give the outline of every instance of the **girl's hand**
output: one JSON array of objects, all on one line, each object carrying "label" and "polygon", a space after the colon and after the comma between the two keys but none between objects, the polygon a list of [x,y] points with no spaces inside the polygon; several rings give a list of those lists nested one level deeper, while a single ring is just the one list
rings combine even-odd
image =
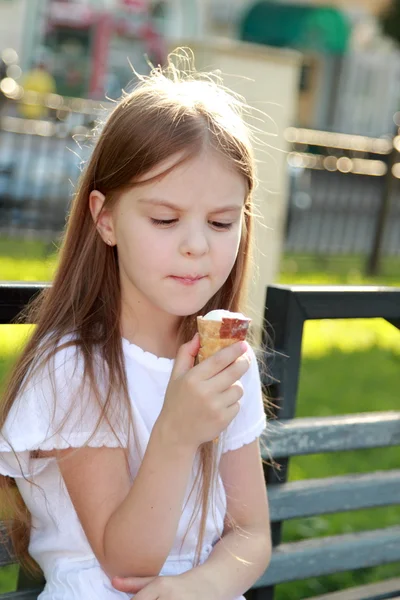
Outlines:
[{"label": "girl's hand", "polygon": [[111,580],[114,588],[122,592],[131,593],[135,594],[134,600],[217,600],[215,592],[207,582],[191,576],[190,571],[181,575],[161,577],[126,577],[128,578],[115,577]]},{"label": "girl's hand", "polygon": [[192,340],[179,348],[165,396],[163,407],[158,420],[158,426],[162,427],[171,441],[197,449],[201,444],[216,439],[226,428],[238,413],[240,409],[239,401],[243,394],[243,387],[239,380],[249,368],[250,360],[246,354],[248,347],[247,342],[239,342],[222,349],[195,366],[194,361],[200,347],[199,337],[197,333]]}]

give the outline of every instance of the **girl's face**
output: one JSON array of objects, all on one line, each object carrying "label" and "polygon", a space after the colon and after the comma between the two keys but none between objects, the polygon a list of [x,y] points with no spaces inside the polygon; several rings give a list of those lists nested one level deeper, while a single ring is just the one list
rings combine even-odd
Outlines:
[{"label": "girl's face", "polygon": [[[166,175],[128,191],[122,195],[109,216],[100,221],[103,238],[117,244],[123,300],[133,307],[141,302],[141,309],[147,308],[181,317],[195,313],[201,309],[226,281],[234,265],[240,243],[246,187],[244,178],[230,167],[222,157],[213,152],[204,152],[189,161],[177,166]],[[146,174],[143,180],[156,175],[177,162],[175,157]],[[183,277],[199,278],[192,283],[178,279]]]}]

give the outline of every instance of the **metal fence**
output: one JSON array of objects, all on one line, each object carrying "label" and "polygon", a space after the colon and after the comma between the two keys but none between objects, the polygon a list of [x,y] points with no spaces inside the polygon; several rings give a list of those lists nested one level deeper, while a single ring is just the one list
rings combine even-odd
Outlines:
[{"label": "metal fence", "polygon": [[393,117],[399,109],[400,85],[400,50],[396,47],[378,52],[376,48],[366,49],[350,48],[342,60],[342,67],[338,79],[335,83],[336,90],[335,94],[336,100],[332,117],[332,131],[372,136],[378,136],[392,132],[393,124]]},{"label": "metal fence", "polygon": [[400,146],[400,138],[397,134],[392,137],[374,138],[291,128],[285,133],[291,148],[287,158],[290,177],[290,187],[286,237],[286,250],[293,253],[330,254],[361,254],[366,256],[371,272],[381,255],[400,256],[400,160],[398,150]]},{"label": "metal fence", "polygon": [[[298,174],[291,174],[290,189],[290,209],[288,214],[286,248],[290,252],[296,253],[301,252],[324,254],[360,254],[367,255],[371,252],[373,239],[376,233],[377,221],[385,189],[386,182],[384,177],[372,177],[322,171],[301,170]],[[400,191],[399,182],[395,180],[390,209],[382,242],[382,254],[389,256],[400,255]]]}]

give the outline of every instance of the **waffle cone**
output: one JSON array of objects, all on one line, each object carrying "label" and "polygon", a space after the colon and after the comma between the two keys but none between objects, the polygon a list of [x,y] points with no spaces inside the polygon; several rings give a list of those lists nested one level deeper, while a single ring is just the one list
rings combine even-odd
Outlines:
[{"label": "waffle cone", "polygon": [[200,362],[211,356],[221,349],[242,340],[246,339],[248,327],[251,320],[249,319],[244,320],[235,318],[231,319],[223,317],[222,321],[207,320],[197,316],[197,323],[201,346],[198,355],[198,361]]}]

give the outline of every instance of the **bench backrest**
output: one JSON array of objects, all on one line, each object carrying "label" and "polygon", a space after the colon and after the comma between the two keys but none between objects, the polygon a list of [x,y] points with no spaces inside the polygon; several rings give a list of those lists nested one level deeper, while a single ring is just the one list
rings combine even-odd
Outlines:
[{"label": "bench backrest", "polygon": [[[371,522],[371,530],[342,535],[310,539],[276,545],[270,567],[256,585],[261,586],[271,586],[281,583],[400,561],[400,525],[383,529],[372,529],[375,523]],[[280,483],[271,483],[268,487],[272,523],[281,523],[286,520],[376,507],[400,504],[400,469],[322,478]],[[321,418],[300,418],[284,420],[271,424],[264,434],[264,442],[270,449],[277,462],[283,457],[394,446],[400,444],[400,412],[380,412]],[[400,593],[400,579],[396,587]],[[268,454],[264,451],[264,457],[268,461]]]},{"label": "bench backrest", "polygon": [[[309,319],[342,318],[368,318],[381,317],[400,329],[400,289],[363,287],[275,286],[268,288],[265,313],[266,333],[263,338],[263,355],[267,360],[268,373],[264,378],[264,385],[275,406],[276,421],[271,420],[262,440],[269,452],[263,451],[266,460],[274,459],[282,468],[266,467],[265,472],[268,488],[274,549],[271,564],[255,586],[261,591],[250,598],[271,598],[276,584],[391,563],[400,561],[400,525],[376,530],[372,519],[370,530],[338,536],[309,538],[291,543],[282,543],[282,525],[285,520],[400,504],[400,469],[332,477],[286,482],[290,457],[294,456],[367,449],[400,445],[400,412],[374,412],[315,418],[295,418],[304,321]],[[400,595],[400,579],[383,582],[377,591],[376,586],[366,586],[348,592],[351,599],[378,596],[385,587],[385,597],[395,594]],[[269,338],[275,341],[271,352]]]}]

